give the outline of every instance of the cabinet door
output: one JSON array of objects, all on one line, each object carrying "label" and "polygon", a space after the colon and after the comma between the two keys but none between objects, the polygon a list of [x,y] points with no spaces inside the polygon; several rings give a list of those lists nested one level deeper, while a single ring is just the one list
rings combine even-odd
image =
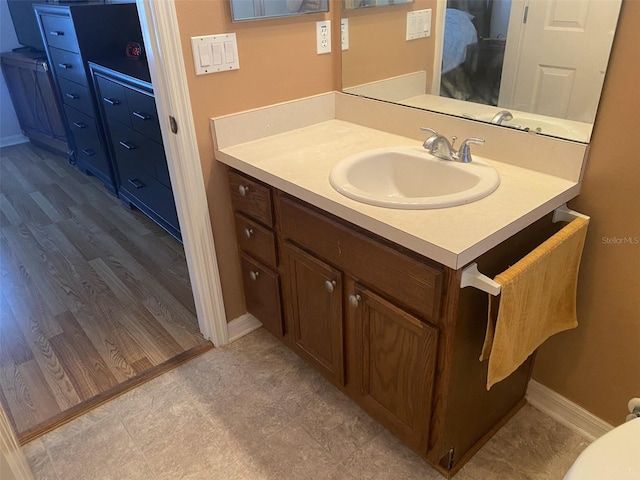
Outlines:
[{"label": "cabinet door", "polygon": [[361,405],[406,443],[425,452],[428,438],[437,347],[437,330],[363,287],[356,285],[356,291],[349,299],[355,317],[356,387],[359,391]]},{"label": "cabinet door", "polygon": [[342,289],[342,273],[290,244],[285,243],[283,246],[285,293],[289,310],[288,320],[293,346],[299,353],[310,361],[333,383],[340,386],[344,385],[344,362]]}]

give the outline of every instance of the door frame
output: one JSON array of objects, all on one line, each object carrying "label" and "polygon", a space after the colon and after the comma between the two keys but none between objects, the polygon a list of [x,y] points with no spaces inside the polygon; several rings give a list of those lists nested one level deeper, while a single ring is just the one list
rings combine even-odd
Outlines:
[{"label": "door frame", "polygon": [[[200,330],[204,337],[218,347],[229,343],[229,332],[225,311],[218,265],[193,117],[174,1],[136,0],[158,112],[169,172],[179,220]],[[176,134],[171,131],[170,118],[174,118],[177,125]]]}]

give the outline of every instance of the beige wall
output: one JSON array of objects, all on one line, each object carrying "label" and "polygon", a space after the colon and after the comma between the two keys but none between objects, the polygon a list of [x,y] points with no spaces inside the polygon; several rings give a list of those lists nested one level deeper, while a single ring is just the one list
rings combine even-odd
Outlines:
[{"label": "beige wall", "polygon": [[349,20],[349,49],[343,52],[344,63],[343,68],[344,87],[349,87],[418,71],[426,71],[431,74],[434,58],[435,38],[433,34],[427,38],[406,41],[406,17],[408,11],[426,9],[432,9],[432,26],[435,25],[436,13],[436,0],[415,0],[414,3],[390,7],[358,9],[346,11],[345,15]]},{"label": "beige wall", "polygon": [[[640,1],[624,0],[608,73],[592,139],[582,192],[578,198],[570,203],[571,207],[592,217],[581,266],[578,294],[579,328],[554,336],[540,348],[533,378],[612,424],[624,422],[627,401],[632,397],[640,397],[640,285],[637,277],[640,270],[640,163],[640,31]],[[630,237],[637,243],[607,243],[606,239]]]},{"label": "beige wall", "polygon": [[[339,49],[333,49],[337,54],[316,55],[315,22],[329,18],[331,14],[312,14],[284,19],[274,19],[237,23],[231,23],[229,0],[176,0],[176,8],[187,73],[187,77],[199,149],[206,187],[219,265],[227,319],[231,320],[246,312],[242,290],[228,191],[223,166],[214,160],[213,145],[209,124],[209,118],[334,90],[339,84],[334,84],[334,73],[340,69],[332,63],[339,60]],[[199,76],[194,73],[190,37],[224,33],[235,32],[237,37],[240,70]],[[332,2],[332,12],[339,10]]]},{"label": "beige wall", "polygon": [[[582,193],[570,206],[589,215],[592,219],[582,264],[579,289],[579,328],[557,335],[540,349],[534,374],[536,380],[574,401],[608,422],[618,424],[624,420],[626,401],[633,396],[640,396],[640,290],[635,276],[640,269],[640,245],[603,243],[603,237],[640,237],[640,187],[640,122],[640,78],[637,47],[640,43],[640,1],[624,0],[623,11],[591,147]],[[245,312],[241,290],[227,189],[221,166],[213,160],[213,148],[208,121],[212,117],[331,90],[340,86],[340,54],[334,37],[334,55],[315,55],[315,21],[329,16],[319,14],[283,20],[268,20],[235,24],[231,23],[228,2],[220,0],[177,0],[177,10],[199,147],[208,195],[228,318],[232,319]],[[241,70],[197,77],[193,73],[189,36],[237,32]],[[333,0],[331,17],[339,13],[339,5]]]}]

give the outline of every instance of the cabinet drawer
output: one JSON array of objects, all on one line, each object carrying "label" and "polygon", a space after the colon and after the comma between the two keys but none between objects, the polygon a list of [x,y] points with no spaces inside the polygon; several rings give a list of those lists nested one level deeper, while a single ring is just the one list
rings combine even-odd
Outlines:
[{"label": "cabinet drawer", "polygon": [[135,158],[138,166],[143,169],[145,173],[167,187],[171,187],[166,158],[163,145],[157,143],[112,119],[108,117],[107,122],[109,131],[115,155],[128,158]]},{"label": "cabinet drawer", "polygon": [[67,79],[79,84],[86,86],[87,84],[87,80],[81,58],[78,54],[55,48],[50,48],[49,51],[51,57],[52,65],[58,77]]},{"label": "cabinet drawer", "polygon": [[238,243],[243,251],[267,265],[273,268],[277,268],[277,261],[275,235],[272,231],[264,227],[247,217],[239,213],[235,213],[235,218],[236,234]]},{"label": "cabinet drawer", "polygon": [[118,83],[109,80],[101,76],[97,75],[95,76],[98,89],[97,94],[98,102],[100,102],[106,115],[113,118],[130,127],[131,123],[129,116],[129,108],[127,102],[125,91],[125,87]]},{"label": "cabinet drawer", "polygon": [[64,103],[84,113],[91,114],[94,112],[92,100],[88,88],[76,83],[60,77],[58,80],[62,95],[62,99]]},{"label": "cabinet drawer", "polygon": [[126,89],[126,94],[128,105],[131,125],[135,130],[157,142],[162,144],[162,139],[155,101],[153,96],[131,89]]},{"label": "cabinet drawer", "polygon": [[410,256],[363,231],[357,231],[355,227],[349,227],[285,195],[278,195],[281,233],[284,237],[313,252],[330,263],[337,265],[363,283],[386,294],[408,310],[429,321],[436,323],[438,318],[442,284],[442,272],[419,259]]},{"label": "cabinet drawer", "polygon": [[65,105],[64,109],[69,123],[69,127],[72,133],[76,147],[76,152],[85,164],[92,166],[94,170],[98,170],[108,177],[111,178],[111,166],[99,137],[98,130],[94,119],[87,115]]},{"label": "cabinet drawer", "polygon": [[246,304],[248,312],[254,315],[257,319],[261,321],[264,327],[273,334],[279,337],[283,337],[283,326],[281,309],[279,275],[245,255],[240,254],[242,276],[246,300]]},{"label": "cabinet drawer", "polygon": [[273,226],[272,196],[270,188],[266,186],[233,171],[229,171],[229,181],[231,192],[231,197],[234,210],[239,211],[270,227]]},{"label": "cabinet drawer", "polygon": [[78,54],[79,50],[74,28],[71,18],[66,16],[50,15],[45,14],[40,16],[47,44],[52,47],[58,48]]}]

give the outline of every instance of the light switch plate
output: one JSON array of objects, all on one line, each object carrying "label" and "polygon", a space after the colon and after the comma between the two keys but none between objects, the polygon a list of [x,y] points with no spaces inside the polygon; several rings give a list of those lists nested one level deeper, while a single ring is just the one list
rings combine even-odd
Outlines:
[{"label": "light switch plate", "polygon": [[331,53],[331,22],[328,20],[316,22],[317,49],[317,54],[322,54]]},{"label": "light switch plate", "polygon": [[426,9],[424,10],[418,10],[407,12],[406,35],[406,39],[407,41],[421,38],[430,37],[431,25],[432,9]]},{"label": "light switch plate", "polygon": [[223,34],[195,37],[191,37],[192,52],[194,60],[194,64],[196,75],[201,75],[239,69],[239,63],[236,38],[236,33]]}]

